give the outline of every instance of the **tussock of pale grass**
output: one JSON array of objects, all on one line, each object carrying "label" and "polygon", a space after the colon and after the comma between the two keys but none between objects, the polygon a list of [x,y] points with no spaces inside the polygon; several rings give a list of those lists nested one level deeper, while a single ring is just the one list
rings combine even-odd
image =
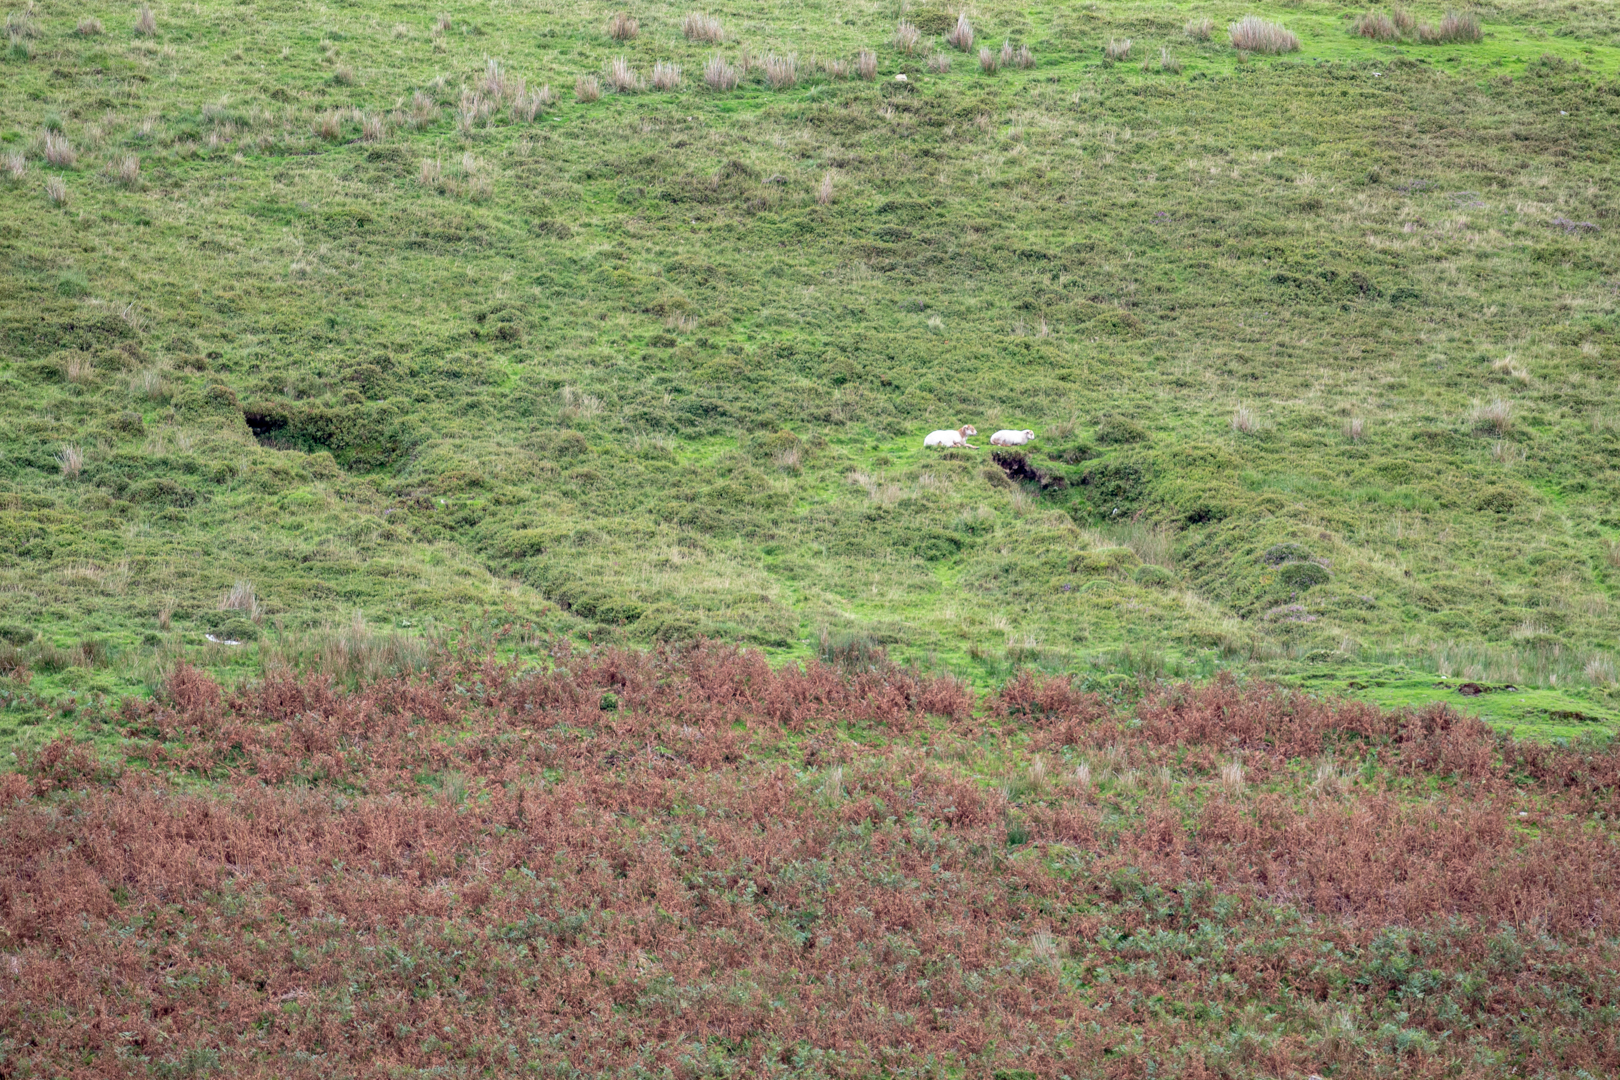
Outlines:
[{"label": "tussock of pale grass", "polygon": [[944,74],[950,72],[952,61],[950,53],[936,52],[928,56],[927,67],[930,72],[937,74]]},{"label": "tussock of pale grass", "polygon": [[1237,49],[1263,55],[1276,55],[1298,51],[1300,47],[1299,38],[1281,25],[1253,15],[1248,15],[1229,26],[1229,42]]},{"label": "tussock of pale grass", "polygon": [[155,36],[158,29],[155,16],[149,6],[143,5],[139,10],[136,22],[134,26],[134,32],[141,36]]},{"label": "tussock of pale grass", "polygon": [[897,26],[893,41],[895,48],[908,55],[913,54],[921,40],[921,32],[915,25],[908,21],[901,19]]},{"label": "tussock of pale grass", "polygon": [[440,159],[423,159],[420,164],[419,180],[422,185],[436,190],[442,188],[443,178],[443,171]]},{"label": "tussock of pale grass", "polygon": [[83,452],[81,448],[71,445],[66,445],[58,452],[57,457],[61,473],[64,478],[71,479],[78,477],[82,471],[84,462]]},{"label": "tussock of pale grass", "polygon": [[130,390],[136,396],[151,401],[160,402],[170,399],[171,392],[167,379],[160,370],[148,368],[135,373],[130,380]]},{"label": "tussock of pale grass", "polygon": [[667,92],[677,90],[681,81],[681,68],[674,64],[660,61],[655,63],[651,77],[651,85],[655,90]]},{"label": "tussock of pale grass", "polygon": [[795,86],[798,81],[797,59],[795,54],[788,54],[781,56],[769,53],[764,60],[763,67],[767,84],[773,89],[779,90]]},{"label": "tussock of pale grass", "polygon": [[958,20],[946,37],[947,42],[960,51],[968,52],[972,49],[974,41],[974,30],[965,11],[959,13]]},{"label": "tussock of pale grass", "polygon": [[104,32],[104,27],[99,19],[92,17],[88,17],[79,19],[74,32],[83,37],[98,36]]},{"label": "tussock of pale grass", "polygon": [[824,175],[816,191],[816,200],[819,205],[826,206],[832,202],[834,191],[834,174],[830,169]]},{"label": "tussock of pale grass", "polygon": [[1312,788],[1319,794],[1334,797],[1342,796],[1349,790],[1350,782],[1331,761],[1324,761],[1316,767]]},{"label": "tussock of pale grass", "polygon": [[862,80],[871,81],[877,76],[877,58],[875,53],[869,50],[862,50],[857,54],[856,65],[857,73]]},{"label": "tussock of pale grass", "polygon": [[258,621],[261,615],[259,602],[252,581],[237,580],[231,588],[222,593],[217,608],[222,611],[239,611],[252,620]]},{"label": "tussock of pale grass", "polygon": [[336,110],[330,110],[317,118],[314,125],[314,132],[321,138],[328,141],[336,141],[342,134],[342,122],[341,113]]},{"label": "tussock of pale grass", "polygon": [[626,57],[621,55],[608,61],[604,68],[604,81],[609,89],[617,93],[627,93],[639,91],[643,84],[640,76],[629,63]]},{"label": "tussock of pale grass", "polygon": [[1240,405],[1234,411],[1229,424],[1233,430],[1241,434],[1252,434],[1257,428],[1257,420],[1254,413],[1248,406]]},{"label": "tussock of pale grass", "polygon": [[739,74],[736,68],[717,53],[708,59],[704,68],[704,83],[709,89],[717,91],[733,91],[739,83]]},{"label": "tussock of pale grass", "polygon": [[1399,33],[1403,35],[1414,33],[1418,25],[1415,17],[1402,6],[1394,6],[1391,10],[1390,17]]},{"label": "tussock of pale grass", "polygon": [[710,15],[693,12],[685,16],[682,26],[684,36],[690,41],[716,44],[722,41],[724,37],[723,25],[718,18]]},{"label": "tussock of pale grass", "polygon": [[356,69],[346,64],[339,64],[333,69],[332,82],[337,86],[352,86],[358,83],[358,75]]},{"label": "tussock of pale grass", "polygon": [[511,114],[514,121],[523,122],[532,122],[536,117],[555,104],[556,98],[548,83],[537,89],[518,96],[512,103]]},{"label": "tussock of pale grass", "polygon": [[1482,41],[1483,35],[1482,28],[1478,17],[1470,13],[1461,13],[1453,11],[1447,13],[1438,25],[1433,27],[1424,24],[1418,28],[1417,38],[1425,44],[1475,43]]},{"label": "tussock of pale grass", "polygon": [[43,156],[50,165],[62,168],[72,168],[76,163],[76,152],[66,137],[61,133],[47,130],[42,134]]},{"label": "tussock of pale grass", "polygon": [[1594,685],[1606,686],[1614,682],[1616,675],[1615,666],[1612,660],[1606,657],[1595,657],[1588,660],[1583,670],[1586,680]]},{"label": "tussock of pale grass", "polygon": [[1182,62],[1173,55],[1167,46],[1161,46],[1158,64],[1159,70],[1166,73],[1175,74],[1180,73],[1182,69]]},{"label": "tussock of pale grass", "polygon": [[1191,39],[1199,41],[1208,41],[1212,36],[1214,28],[1214,23],[1212,19],[1205,17],[1189,20],[1184,27],[1184,34]]},{"label": "tussock of pale grass", "polygon": [[384,116],[379,113],[371,113],[365,115],[362,120],[362,141],[369,143],[377,143],[383,141],[387,134],[387,124]]},{"label": "tussock of pale grass", "polygon": [[992,74],[998,70],[999,64],[997,56],[989,47],[982,47],[979,52],[979,65],[983,73]]},{"label": "tussock of pale grass", "polygon": [[1356,19],[1353,29],[1356,34],[1362,37],[1381,42],[1390,42],[1400,40],[1401,32],[1389,16],[1380,12],[1367,12]]},{"label": "tussock of pale grass", "polygon": [[849,76],[850,66],[848,61],[841,59],[830,59],[820,63],[821,70],[832,80],[843,80]]},{"label": "tussock of pale grass", "polygon": [[1220,773],[1220,783],[1231,792],[1236,795],[1241,795],[1245,789],[1246,783],[1245,771],[1241,762],[1233,761],[1222,766]]},{"label": "tussock of pale grass", "polygon": [[130,189],[138,188],[140,181],[140,166],[138,156],[127,154],[109,159],[106,166],[106,174],[111,182]]},{"label": "tussock of pale grass", "polygon": [[27,159],[21,151],[8,151],[5,156],[4,168],[9,179],[15,182],[23,180],[27,172]]},{"label": "tussock of pale grass", "polygon": [[608,34],[615,41],[627,41],[632,40],[639,35],[639,22],[633,17],[624,12],[618,12],[610,20],[608,26]]},{"label": "tussock of pale grass", "polygon": [[54,205],[61,206],[67,203],[69,196],[65,182],[60,177],[52,176],[46,179],[45,190],[48,198]]},{"label": "tussock of pale grass", "polygon": [[1354,417],[1346,421],[1344,428],[1344,435],[1350,442],[1359,442],[1364,437],[1365,425],[1363,418]]},{"label": "tussock of pale grass", "polygon": [[488,58],[483,72],[478,79],[477,88],[482,95],[504,102],[522,91],[521,81],[516,81],[505,72],[501,64],[495,58]]},{"label": "tussock of pale grass", "polygon": [[603,403],[599,398],[572,386],[564,386],[560,393],[562,408],[559,415],[563,420],[588,420],[600,415],[603,410]]},{"label": "tussock of pale grass", "polygon": [[1132,47],[1132,39],[1110,39],[1104,48],[1104,56],[1107,61],[1114,62],[1119,62],[1128,58]]},{"label": "tussock of pale grass", "polygon": [[1021,70],[1025,70],[1035,67],[1036,60],[1033,53],[1027,44],[1021,44],[1017,49],[1010,62],[1013,67]]},{"label": "tussock of pale grass", "polygon": [[432,97],[420,90],[413,93],[408,112],[408,123],[414,129],[419,131],[427,128],[437,121],[440,115],[440,107]]},{"label": "tussock of pale grass", "polygon": [[586,75],[577,78],[574,86],[576,102],[589,103],[598,101],[601,96],[601,86],[596,76]]},{"label": "tussock of pale grass", "polygon": [[1474,430],[1492,433],[1499,437],[1505,436],[1512,429],[1512,403],[1497,397],[1488,404],[1481,404],[1476,402],[1469,415],[1469,423]]}]

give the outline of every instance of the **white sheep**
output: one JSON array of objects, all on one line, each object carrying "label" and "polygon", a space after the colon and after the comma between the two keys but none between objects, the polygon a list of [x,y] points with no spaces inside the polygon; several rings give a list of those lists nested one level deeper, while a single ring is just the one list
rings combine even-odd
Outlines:
[{"label": "white sheep", "polygon": [[959,429],[946,429],[933,431],[925,437],[924,444],[925,448],[963,448],[978,449],[966,441],[967,437],[978,434],[976,430],[972,425],[965,425]]},{"label": "white sheep", "polygon": [[990,439],[991,444],[1003,446],[1020,446],[1028,443],[1034,439],[1035,432],[1027,430],[999,430]]}]

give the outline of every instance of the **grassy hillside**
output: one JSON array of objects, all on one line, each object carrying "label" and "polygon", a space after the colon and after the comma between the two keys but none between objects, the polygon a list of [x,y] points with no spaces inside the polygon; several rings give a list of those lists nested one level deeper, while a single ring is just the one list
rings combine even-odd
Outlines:
[{"label": "grassy hillside", "polygon": [[[1620,556],[1614,177],[1620,98],[1620,18],[1599,5],[1484,4],[1480,42],[1375,41],[1353,33],[1362,8],[1336,4],[976,5],[972,53],[945,44],[956,9],[849,2],[717,9],[719,43],[687,40],[683,6],[637,5],[637,36],[614,41],[604,4],[446,6],[443,14],[370,4],[194,3],[151,10],[53,2],[10,9],[0,103],[0,591],[1,739],[46,733],[87,696],[143,688],[181,654],[228,677],[289,661],[345,672],[408,667],[432,638],[507,623],[635,644],[712,634],[787,655],[872,648],[991,685],[1018,667],[1203,675],[1234,665],[1400,705],[1445,696],[1462,680],[1520,687],[1473,699],[1492,720],[1550,735],[1614,724]],[[1026,459],[995,465],[988,450],[924,454],[923,433],[958,424],[1038,430]],[[1302,50],[1273,58],[1236,51],[1224,27],[1252,11],[1290,26]],[[1034,65],[982,71],[977,49],[1028,46]],[[702,68],[717,53],[738,72],[735,89],[705,87]],[[643,85],[613,93],[607,66],[621,56]],[[673,90],[649,85],[658,62],[681,67]],[[894,44],[901,16],[921,35],[910,54]],[[604,88],[598,101],[575,99],[584,76]]]}]

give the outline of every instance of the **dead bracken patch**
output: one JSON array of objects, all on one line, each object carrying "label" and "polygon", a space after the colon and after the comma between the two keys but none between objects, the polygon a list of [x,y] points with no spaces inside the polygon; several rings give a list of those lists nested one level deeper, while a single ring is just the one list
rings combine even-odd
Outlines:
[{"label": "dead bracken patch", "polygon": [[[405,1069],[470,1070],[488,1052],[482,1041],[421,1033],[497,1030],[525,1069],[554,1073],[676,1069],[691,1040],[769,1029],[757,1042],[714,1043],[743,1072],[758,1073],[779,1042],[839,1063],[814,1075],[857,1076],[950,1059],[969,1074],[1078,1074],[1122,1044],[1186,1072],[1221,1049],[1177,1018],[1190,1009],[1220,1007],[1274,1040],[1268,1068],[1301,1076],[1350,1047],[1368,1065],[1442,1076],[1467,1053],[1439,1036],[1467,1023],[1471,1048],[1612,1076],[1620,1057],[1591,1008],[1567,1010],[1569,1042],[1525,1048],[1516,1018],[1564,1000],[1554,980],[1500,976],[1553,963],[1579,976],[1584,1001],[1619,994],[1620,864],[1608,826],[1620,804],[1620,753],[1518,745],[1445,708],[1392,713],[1232,681],[1145,689],[1127,710],[1068,679],[1021,674],[979,702],[959,681],[897,669],[874,647],[822,640],[827,661],[772,670],[761,654],[710,644],[642,653],[549,645],[543,673],[455,647],[422,674],[372,679],[350,689],[284,672],[232,691],[182,663],[153,701],[129,701],[99,718],[127,738],[118,758],[66,737],[20,756],[17,772],[0,775],[0,931],[7,941],[0,1014],[18,1070],[53,1074],[138,1047],[242,1076],[318,1053],[325,1071],[382,1076]],[[1016,735],[1033,749],[982,778],[961,764]],[[614,1040],[576,1038],[581,1011],[611,1015]],[[1406,1032],[1404,1047],[1357,1034],[1386,1024]],[[1431,997],[1401,996],[1402,985],[1440,973]],[[1487,996],[1447,991],[1470,980],[1493,987]],[[1361,1026],[1319,1020],[1350,1008]]]}]

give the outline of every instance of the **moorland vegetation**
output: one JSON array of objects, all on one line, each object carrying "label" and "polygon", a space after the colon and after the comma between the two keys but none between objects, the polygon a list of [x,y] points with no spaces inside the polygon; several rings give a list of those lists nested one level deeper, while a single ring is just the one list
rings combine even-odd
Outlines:
[{"label": "moorland vegetation", "polygon": [[8,1076],[186,1076],[1157,1077],[1598,1077],[1620,1070],[1620,884],[1614,832],[1620,753],[1514,741],[1442,705],[1403,714],[1235,681],[1156,686],[1128,701],[1027,672],[981,698],[956,679],[885,667],[771,666],[762,654],[718,646],[578,652],[554,639],[545,673],[472,651],[436,657],[433,677],[384,677],[347,691],[327,676],[276,675],[235,692],[180,664],[155,698],[95,712],[88,725],[124,739],[116,760],[63,736],[0,777],[0,1060]]},{"label": "moorland vegetation", "polygon": [[[9,11],[0,108],[4,312],[0,312],[0,673],[9,678],[4,739],[54,732],[62,697],[152,690],[175,659],[254,676],[284,661],[412,655],[446,627],[512,623],[638,645],[710,635],[797,657],[852,640],[992,686],[1020,667],[1203,674],[1235,666],[1396,704],[1451,694],[1436,676],[1525,691],[1479,699],[1494,719],[1565,737],[1613,724],[1620,562],[1612,245],[1608,203],[1619,102],[1613,15],[1508,1],[1460,12],[1325,4],[938,8],[857,3],[741,11],[583,5],[458,9],[407,19],[369,7],[23,4]],[[926,430],[965,423],[1037,429],[1021,460],[920,452]]]}]

